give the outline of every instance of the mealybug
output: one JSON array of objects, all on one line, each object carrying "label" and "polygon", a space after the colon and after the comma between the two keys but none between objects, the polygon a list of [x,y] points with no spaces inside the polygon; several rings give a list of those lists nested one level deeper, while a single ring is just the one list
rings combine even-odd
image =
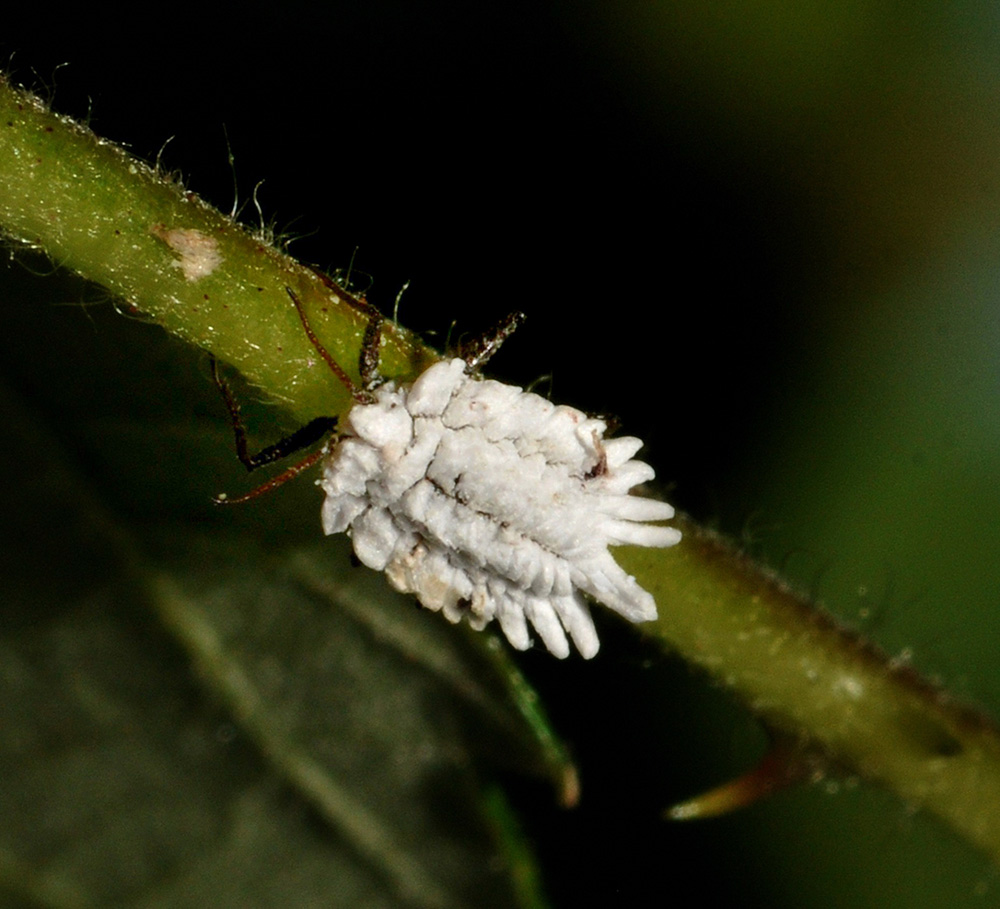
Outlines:
[{"label": "mealybug", "polygon": [[[422,605],[457,623],[465,616],[476,630],[496,619],[512,646],[522,651],[530,646],[529,624],[551,652],[562,659],[570,653],[567,634],[584,658],[594,657],[600,646],[585,594],[636,623],[656,618],[654,598],[618,565],[608,549],[614,545],[668,547],[680,541],[679,530],[650,523],[670,519],[675,511],[665,502],[629,494],[632,488],[654,478],[652,467],[633,458],[643,444],[635,437],[605,439],[606,422],[521,389],[478,376],[478,371],[524,317],[515,313],[492,333],[463,349],[462,356],[436,362],[409,385],[378,379],[381,316],[372,312],[360,357],[361,385],[354,384],[317,338],[298,297],[287,290],[313,347],[352,393],[356,402],[321,450],[237,502],[277,485],[321,460],[322,524],[325,534],[348,532],[359,561],[385,573],[396,590],[415,594]],[[315,421],[291,438],[254,456],[248,455],[237,406],[219,378],[232,417],[240,456],[249,469],[279,458],[294,446],[314,441],[331,427],[332,420]]]}]

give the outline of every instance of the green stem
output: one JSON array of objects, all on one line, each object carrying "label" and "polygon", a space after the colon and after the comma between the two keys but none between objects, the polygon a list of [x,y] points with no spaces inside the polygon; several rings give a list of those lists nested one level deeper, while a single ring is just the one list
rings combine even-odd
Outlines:
[{"label": "green stem", "polygon": [[[312,323],[337,361],[355,368],[367,317],[350,297],[267,241],[211,207],[176,181],[145,164],[68,118],[49,111],[40,100],[0,79],[0,229],[10,238],[43,251],[54,262],[102,286],[178,336],[208,350],[239,369],[246,378],[286,404],[302,419],[339,413],[352,403],[344,387],[317,358],[303,331],[285,288],[291,288],[309,309]],[[435,355],[392,324],[387,327],[380,366],[385,376],[413,376]]]},{"label": "green stem", "polygon": [[[292,287],[308,308],[318,331],[339,363],[355,365],[367,316],[348,295],[151,168],[72,121],[51,113],[35,98],[0,81],[0,229],[12,240],[42,250],[54,261],[99,284],[176,334],[238,367],[248,379],[287,404],[301,420],[344,410],[351,402],[344,388],[317,359],[285,291]],[[661,619],[645,628],[658,642],[708,671],[738,694],[773,727],[836,764],[893,789],[906,801],[934,812],[964,836],[1000,861],[1000,734],[989,720],[964,708],[793,593],[774,576],[685,520],[683,542],[671,551],[623,550],[618,555],[659,601]],[[419,372],[436,355],[398,327],[390,327],[382,354],[383,373],[406,378]]]},{"label": "green stem", "polygon": [[916,672],[907,662],[894,659],[783,583],[780,578],[685,518],[676,519],[685,537],[680,545],[664,552],[623,551],[620,558],[655,595],[661,616],[648,633],[724,682],[778,733],[823,756],[832,764],[889,787],[911,805],[931,811],[994,858],[1000,861],[1000,733],[991,718],[958,704]]}]

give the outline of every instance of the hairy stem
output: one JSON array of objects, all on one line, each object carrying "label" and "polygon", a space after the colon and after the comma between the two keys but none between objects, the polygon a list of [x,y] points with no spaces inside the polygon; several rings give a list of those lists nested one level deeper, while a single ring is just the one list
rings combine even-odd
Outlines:
[{"label": "hairy stem", "polygon": [[[55,115],[34,97],[0,81],[0,229],[14,241],[41,250],[55,262],[95,282],[174,333],[239,368],[249,380],[284,402],[303,420],[345,409],[351,403],[347,390],[316,357],[290,301],[288,287],[301,299],[325,344],[338,362],[356,366],[367,316],[349,295],[146,165],[67,118]],[[684,541],[669,550],[623,550],[619,557],[658,600],[661,619],[644,630],[730,687],[773,727],[834,764],[888,786],[909,802],[934,812],[964,836],[1000,861],[1000,735],[991,721],[950,701],[945,695],[798,597],[773,575],[684,520]],[[381,370],[388,375],[411,377],[437,356],[393,325],[383,347]]]},{"label": "hairy stem", "polygon": [[[335,414],[352,403],[348,391],[317,358],[292,305],[287,287],[302,300],[326,346],[340,363],[356,366],[368,315],[350,296],[255,233],[210,206],[181,185],[70,119],[51,112],[38,98],[0,80],[0,229],[10,238],[44,252],[52,261],[98,284],[169,331],[237,367],[245,377],[285,403],[303,419]],[[390,325],[379,367],[386,376],[407,376],[419,371],[433,353],[419,346],[408,333]]]},{"label": "hairy stem", "polygon": [[894,660],[859,634],[843,626],[771,573],[715,536],[680,517],[684,539],[676,548],[653,554],[631,550],[621,558],[654,593],[661,615],[649,634],[715,676],[740,695],[774,731],[819,756],[828,765],[886,785],[913,806],[929,810],[1000,861],[1000,733],[991,718],[954,702],[906,663]]}]

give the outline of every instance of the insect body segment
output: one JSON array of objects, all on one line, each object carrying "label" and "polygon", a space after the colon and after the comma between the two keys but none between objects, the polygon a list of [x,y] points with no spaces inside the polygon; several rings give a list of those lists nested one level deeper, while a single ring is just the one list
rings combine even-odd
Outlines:
[{"label": "insect body segment", "polygon": [[677,529],[647,523],[672,518],[674,511],[667,503],[629,495],[629,489],[654,477],[651,467],[632,458],[642,443],[633,437],[604,440],[605,423],[516,387],[468,375],[465,359],[435,363],[409,387],[387,383],[375,391],[375,403],[353,407],[323,465],[323,526],[326,533],[350,532],[358,559],[370,568],[384,571],[395,588],[416,594],[421,603],[456,623],[465,615],[477,630],[496,618],[513,647],[524,650],[530,645],[529,623],[552,653],[562,658],[570,653],[568,637],[584,657],[592,657],[600,647],[585,593],[635,622],[656,618],[654,598],[618,565],[608,550],[609,545],[671,546],[681,538]]}]

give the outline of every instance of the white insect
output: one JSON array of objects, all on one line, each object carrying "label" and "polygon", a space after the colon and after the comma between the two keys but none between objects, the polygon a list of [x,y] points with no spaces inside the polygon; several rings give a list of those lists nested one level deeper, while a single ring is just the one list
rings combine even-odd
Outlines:
[{"label": "white insect", "polygon": [[[376,381],[373,374],[379,334],[370,328],[362,355],[363,388],[350,384],[358,401],[317,458],[322,457],[322,525],[326,534],[348,532],[358,559],[369,568],[385,572],[391,584],[455,623],[466,617],[477,631],[495,619],[512,645],[521,651],[531,646],[529,623],[551,653],[562,659],[571,653],[567,634],[585,659],[595,656],[600,645],[585,594],[636,623],[656,618],[654,598],[618,565],[608,548],[614,545],[669,547],[681,539],[678,529],[648,523],[672,518],[675,510],[665,502],[629,494],[632,488],[654,478],[653,468],[633,458],[643,444],[635,437],[605,439],[606,422],[510,385],[479,378],[475,372],[517,324],[513,319],[468,357],[435,362],[410,385]],[[312,332],[298,299],[292,295],[310,338],[327,361],[332,362]]]}]

